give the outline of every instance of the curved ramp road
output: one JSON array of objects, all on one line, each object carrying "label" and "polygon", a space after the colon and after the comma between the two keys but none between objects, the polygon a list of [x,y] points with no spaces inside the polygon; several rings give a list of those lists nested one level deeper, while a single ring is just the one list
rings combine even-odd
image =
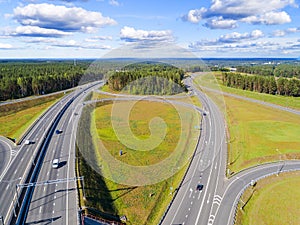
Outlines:
[{"label": "curved ramp road", "polygon": [[[203,129],[200,140],[190,167],[184,180],[173,200],[173,202],[162,220],[161,224],[167,225],[171,224],[175,225],[194,224],[202,225],[207,224],[226,225],[232,225],[234,222],[236,206],[243,191],[250,185],[251,181],[256,181],[271,175],[289,171],[300,170],[300,161],[285,161],[274,163],[265,164],[245,170],[228,179],[225,176],[227,154],[227,147],[225,137],[225,125],[222,115],[215,104],[203,93],[195,89],[190,78],[188,78],[185,83],[190,86],[195,94],[200,100],[208,114],[203,116],[202,127]],[[251,99],[230,94],[229,96],[241,98],[240,99],[254,102],[278,109],[297,114],[299,115],[299,111]],[[197,184],[204,184],[203,190],[196,190]]]}]

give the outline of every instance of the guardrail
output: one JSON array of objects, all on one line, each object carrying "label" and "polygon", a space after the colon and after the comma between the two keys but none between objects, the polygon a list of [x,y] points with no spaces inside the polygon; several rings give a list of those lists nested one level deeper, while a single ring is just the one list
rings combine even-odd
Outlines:
[{"label": "guardrail", "polygon": [[[35,166],[30,179],[29,182],[32,183],[36,181],[42,165],[46,152],[47,149],[53,134],[58,123],[64,113],[77,96],[71,98],[64,106],[56,117],[54,121],[49,129],[46,134],[46,139],[44,139],[36,157],[37,158],[37,162]],[[25,194],[19,213],[16,223],[18,225],[24,225],[27,215],[29,208],[30,202],[33,194],[34,188],[35,187],[28,187]]]}]

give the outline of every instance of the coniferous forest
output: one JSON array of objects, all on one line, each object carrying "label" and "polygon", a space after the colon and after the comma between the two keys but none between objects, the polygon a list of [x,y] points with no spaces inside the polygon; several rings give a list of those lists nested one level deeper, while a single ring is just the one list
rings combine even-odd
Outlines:
[{"label": "coniferous forest", "polygon": [[174,66],[168,64],[151,62],[145,62],[141,63],[136,63],[126,66],[119,71],[115,71],[108,79],[108,84],[111,89],[116,91],[120,91],[122,90],[134,94],[160,95],[175,94],[185,91],[185,88],[182,82],[184,75],[184,71]]}]

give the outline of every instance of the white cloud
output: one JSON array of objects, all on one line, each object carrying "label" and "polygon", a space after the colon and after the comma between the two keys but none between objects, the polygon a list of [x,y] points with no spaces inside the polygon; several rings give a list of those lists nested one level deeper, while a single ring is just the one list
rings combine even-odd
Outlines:
[{"label": "white cloud", "polygon": [[185,15],[183,19],[192,23],[199,23],[199,21],[201,21],[203,16],[207,10],[208,9],[206,9],[202,7],[201,9],[194,9],[189,11],[187,15]]},{"label": "white cloud", "polygon": [[7,35],[12,36],[20,36],[39,37],[60,37],[68,35],[70,35],[70,33],[69,32],[59,31],[61,30],[49,29],[42,28],[35,26],[19,26],[12,32],[7,34]]},{"label": "white cloud", "polygon": [[93,31],[98,28],[108,25],[115,25],[116,21],[108,17],[104,17],[101,13],[92,11],[88,11],[82,8],[76,7],[71,7],[61,6],[50,4],[44,3],[42,4],[30,4],[24,7],[16,7],[14,10],[14,17],[21,25],[28,26],[34,26],[46,29],[53,29],[62,31],[67,32],[89,32]]},{"label": "white cloud", "polygon": [[169,30],[158,30],[160,31],[154,30],[147,31],[145,30],[137,30],[131,27],[128,27],[126,26],[122,28],[120,32],[120,38],[125,41],[128,42],[150,42],[169,41],[173,41],[173,39],[172,32]]},{"label": "white cloud", "polygon": [[1,43],[0,44],[0,49],[12,49],[13,47],[11,44]]},{"label": "white cloud", "polygon": [[109,0],[109,4],[115,6],[120,6],[120,3],[116,0]]},{"label": "white cloud", "polygon": [[222,46],[231,45],[235,43],[239,43],[247,41],[255,40],[260,38],[264,36],[263,32],[260,30],[253,30],[252,32],[248,33],[249,32],[243,33],[241,33],[235,32],[223,35],[222,35],[218,38],[214,40],[206,40],[198,41],[194,43],[192,43],[188,46],[192,49],[196,49],[203,48],[203,46]]},{"label": "white cloud", "polygon": [[233,29],[237,27],[237,21],[235,20],[228,19],[226,20],[222,18],[224,17],[217,17],[219,18],[214,19],[216,18],[208,19],[207,22],[205,24],[206,27],[213,29]]},{"label": "white cloud", "polygon": [[108,40],[110,40],[114,39],[110,36],[93,36],[95,37],[86,38],[85,41],[88,42],[96,42]]},{"label": "white cloud", "polygon": [[260,30],[254,30],[250,33],[246,32],[247,33],[241,33],[235,32],[228,34],[219,36],[221,37],[217,39],[217,42],[226,43],[231,43],[240,42],[242,40],[257,39],[264,36],[263,32]]},{"label": "white cloud", "polygon": [[281,24],[292,22],[290,17],[286,12],[282,11],[283,12],[268,12],[259,16],[251,16],[241,19],[242,22],[244,22],[256,24],[276,25]]},{"label": "white cloud", "polygon": [[281,37],[286,36],[286,35],[300,32],[300,27],[296,28],[289,28],[285,30],[276,30],[272,32],[272,35],[276,37]]},{"label": "white cloud", "polygon": [[258,0],[212,0],[212,4],[209,8],[193,9],[181,18],[185,21],[188,21],[192,23],[198,23],[203,20],[207,20],[205,26],[214,29],[231,29],[235,27],[237,22],[244,22],[256,24],[260,24],[273,25],[278,24],[289,23],[291,20],[290,16],[284,11],[282,11],[285,7],[290,6],[297,7],[294,0],[272,0],[268,1]]}]

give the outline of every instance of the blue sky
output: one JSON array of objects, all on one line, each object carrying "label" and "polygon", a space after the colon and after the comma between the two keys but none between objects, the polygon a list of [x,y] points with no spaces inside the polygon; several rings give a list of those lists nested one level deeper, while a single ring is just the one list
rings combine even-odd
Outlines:
[{"label": "blue sky", "polygon": [[187,1],[179,0],[157,0],[147,1],[125,0],[52,0],[48,1],[38,0],[23,0],[19,1],[7,0],[0,0],[0,58],[99,58],[123,46],[134,44],[141,47],[158,45],[171,45],[178,46],[192,52],[195,56],[204,58],[211,57],[300,57],[300,19],[299,0],[191,0]]}]

